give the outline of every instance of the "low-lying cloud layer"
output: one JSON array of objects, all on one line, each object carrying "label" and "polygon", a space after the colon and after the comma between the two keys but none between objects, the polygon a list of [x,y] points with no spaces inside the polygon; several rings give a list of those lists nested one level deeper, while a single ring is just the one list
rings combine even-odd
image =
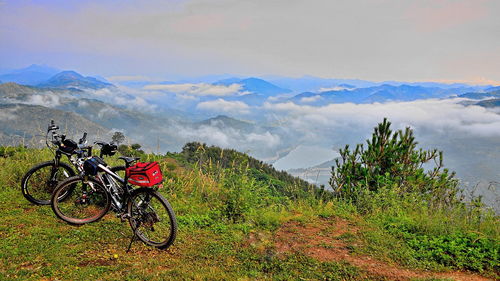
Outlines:
[{"label": "low-lying cloud layer", "polygon": [[188,95],[201,96],[228,96],[235,95],[239,93],[242,87],[238,84],[224,85],[216,85],[205,83],[186,83],[182,84],[156,84],[148,85],[143,88],[146,90],[150,90],[163,91],[171,93]]},{"label": "low-lying cloud layer", "polygon": [[18,109],[19,108],[15,107],[13,108],[5,108],[0,111],[0,121],[5,121],[3,122],[15,120],[17,117],[17,115],[15,114]]},{"label": "low-lying cloud layer", "polygon": [[[430,129],[441,132],[451,130],[466,134],[474,134],[480,136],[500,136],[500,115],[494,111],[478,106],[465,106],[461,104],[465,99],[432,99],[409,102],[397,102],[366,104],[354,104],[350,103],[338,104],[333,104],[317,107],[305,105],[298,105],[292,102],[272,104],[267,102],[262,108],[281,117],[287,126],[308,135],[320,128],[326,130],[336,128],[348,129],[353,128],[371,128],[386,117],[397,127],[410,126],[414,128]],[[321,133],[314,136],[321,137]]]},{"label": "low-lying cloud layer", "polygon": [[118,105],[123,106],[130,109],[141,110],[154,110],[157,106],[143,98],[143,92],[137,91],[123,87],[119,87],[118,90],[109,88],[105,88],[97,90],[86,90],[85,94],[103,101]]},{"label": "low-lying cloud layer", "polygon": [[29,97],[29,99],[25,102],[28,104],[38,105],[48,107],[52,107],[50,108],[56,107],[60,105],[60,96],[46,92],[45,93],[33,95]]},{"label": "low-lying cloud layer", "polygon": [[276,150],[280,149],[280,145],[283,143],[280,135],[264,130],[254,130],[250,132],[241,129],[225,126],[220,126],[220,124],[207,124],[199,126],[188,126],[184,124],[177,123],[173,123],[161,128],[160,132],[166,135],[173,136],[180,146],[188,142],[196,141],[225,148],[232,148],[262,158],[274,154]]},{"label": "low-lying cloud layer", "polygon": [[227,101],[223,99],[216,99],[218,100],[207,101],[198,103],[197,109],[205,110],[217,113],[218,112],[222,113],[237,114],[248,114],[250,107],[246,103],[239,101]]}]

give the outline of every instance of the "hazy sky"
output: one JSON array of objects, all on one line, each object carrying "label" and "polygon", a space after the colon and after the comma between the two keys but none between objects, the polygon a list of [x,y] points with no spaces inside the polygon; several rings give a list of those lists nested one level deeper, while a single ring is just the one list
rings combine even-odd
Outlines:
[{"label": "hazy sky", "polygon": [[138,75],[167,78],[227,73],[245,75],[263,75],[270,74],[290,76],[314,75],[322,77],[417,81],[422,80],[471,81],[487,80],[500,81],[500,0],[428,0],[416,1],[394,0],[266,0],[259,1],[213,0],[176,1],[154,0],[142,1],[112,0],[80,1],[62,0],[46,1],[0,0],[0,68],[18,68],[34,63],[44,63],[65,69],[74,69],[87,74],[97,74],[105,76]]}]

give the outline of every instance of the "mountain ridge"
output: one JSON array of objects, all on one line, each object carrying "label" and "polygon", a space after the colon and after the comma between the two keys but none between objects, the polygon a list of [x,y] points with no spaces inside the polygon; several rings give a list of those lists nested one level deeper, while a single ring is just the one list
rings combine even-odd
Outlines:
[{"label": "mountain ridge", "polygon": [[0,81],[5,82],[14,82],[19,84],[28,85],[32,86],[43,82],[59,72],[60,70],[49,66],[33,64],[24,68],[13,70],[9,72],[0,75]]},{"label": "mountain ridge", "polygon": [[68,71],[63,71],[56,74],[46,81],[37,85],[38,87],[53,88],[86,88],[95,90],[104,88],[109,87],[113,87],[114,85],[110,83],[101,81],[93,77],[88,76],[86,77],[74,71],[70,70]]},{"label": "mountain ridge", "polygon": [[242,79],[236,78],[231,78],[218,81],[212,84],[217,85],[223,85],[228,86],[232,84],[238,84],[242,85],[242,92],[248,92],[260,94],[267,97],[279,94],[289,93],[293,91],[292,90],[279,87],[263,79],[252,77]]}]

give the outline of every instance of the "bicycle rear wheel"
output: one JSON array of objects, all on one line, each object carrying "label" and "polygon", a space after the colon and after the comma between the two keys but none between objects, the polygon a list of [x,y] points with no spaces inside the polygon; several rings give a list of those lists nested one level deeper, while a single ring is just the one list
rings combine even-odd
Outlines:
[{"label": "bicycle rear wheel", "polygon": [[[109,211],[111,204],[111,197],[103,185],[93,178],[85,179],[79,176],[75,176],[63,181],[53,192],[51,200],[51,205],[53,210],[57,217],[71,224],[79,225],[94,222],[99,220]],[[58,199],[61,194],[67,193],[71,188],[72,190],[68,197],[63,200]]]},{"label": "bicycle rear wheel", "polygon": [[[23,196],[29,201],[38,205],[46,205],[50,204],[51,195],[53,191],[59,183],[68,178],[75,175],[75,173],[71,167],[67,164],[62,162],[56,167],[54,161],[48,161],[40,163],[33,167],[26,173],[21,181],[21,188]],[[60,200],[62,200],[69,194],[61,194]]]},{"label": "bicycle rear wheel", "polygon": [[133,191],[128,201],[127,209],[130,216],[129,221],[131,227],[134,232],[145,244],[156,247],[160,249],[166,249],[173,243],[176,237],[177,228],[177,224],[174,212],[170,204],[161,194],[154,190],[147,188],[140,188]]}]

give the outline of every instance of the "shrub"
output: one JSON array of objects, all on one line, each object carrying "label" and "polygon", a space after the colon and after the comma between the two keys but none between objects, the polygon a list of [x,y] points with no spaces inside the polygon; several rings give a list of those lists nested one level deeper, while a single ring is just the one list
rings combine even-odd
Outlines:
[{"label": "shrub", "polygon": [[123,144],[118,146],[118,150],[121,154],[125,156],[136,157],[140,157],[144,155],[146,153],[141,149],[141,145],[139,144],[125,145]]}]

